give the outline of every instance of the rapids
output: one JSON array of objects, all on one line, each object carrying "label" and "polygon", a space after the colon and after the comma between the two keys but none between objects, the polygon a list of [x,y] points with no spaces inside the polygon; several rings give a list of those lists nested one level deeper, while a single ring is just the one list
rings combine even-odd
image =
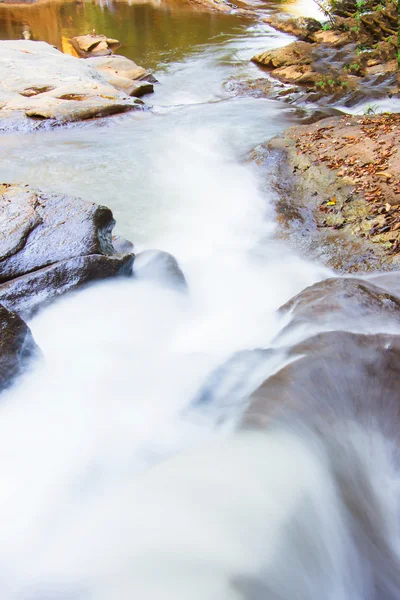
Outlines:
[{"label": "rapids", "polygon": [[[259,172],[243,160],[249,150],[297,121],[295,109],[263,98],[232,98],[222,86],[231,76],[260,74],[248,60],[256,51],[286,43],[289,37],[243,19],[214,15],[213,33],[180,50],[167,48],[155,73],[160,82],[151,101],[154,110],[59,130],[3,134],[0,139],[0,172],[3,181],[22,181],[46,189],[78,195],[112,208],[117,221],[117,232],[134,242],[137,250],[155,247],[171,252],[179,261],[188,283],[188,295],[145,280],[107,281],[62,298],[29,322],[44,359],[2,398],[0,417],[0,597],[5,600],[347,600],[399,600],[398,509],[399,482],[391,444],[378,429],[340,423],[325,437],[299,416],[290,415],[264,432],[237,432],[244,403],[188,408],[212,372],[238,351],[269,347],[287,322],[275,311],[300,290],[331,275],[330,270],[299,256],[276,237],[272,191]],[[249,392],[278,366],[267,361],[246,376]],[[229,19],[218,34],[214,23],[222,23]]]}]

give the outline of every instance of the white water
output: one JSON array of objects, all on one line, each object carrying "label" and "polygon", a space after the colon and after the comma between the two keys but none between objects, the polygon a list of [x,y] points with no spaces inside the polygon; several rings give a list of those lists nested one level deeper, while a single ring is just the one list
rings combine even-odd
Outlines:
[{"label": "white water", "polygon": [[[259,45],[267,45],[263,31],[241,38],[200,50],[183,65],[173,65],[166,73],[156,112],[115,119],[102,128],[95,126],[3,138],[2,179],[19,179],[51,189],[73,193],[111,206],[118,220],[118,230],[144,248],[159,247],[177,256],[189,284],[188,296],[143,280],[109,281],[64,298],[32,320],[31,327],[46,360],[6,395],[0,410],[0,595],[8,600],[234,600],[241,597],[272,600],[395,600],[396,595],[375,595],[369,561],[356,548],[352,533],[353,516],[343,504],[324,443],[282,427],[265,434],[232,433],[242,407],[232,407],[227,414],[185,410],[211,371],[236,351],[269,346],[282,325],[275,310],[301,289],[329,275],[328,270],[297,257],[288,247],[274,239],[274,214],[271,191],[240,158],[256,143],[266,140],[289,124],[290,114],[276,102],[225,98],[220,84]],[[356,429],[346,433],[355,453],[366,453],[377,488],[383,480],[386,492],[372,499],[386,528],[395,533],[396,484],[386,445],[376,433],[367,436]],[[196,80],[198,84],[182,91],[184,82]],[[390,548],[390,561],[398,550]]]}]

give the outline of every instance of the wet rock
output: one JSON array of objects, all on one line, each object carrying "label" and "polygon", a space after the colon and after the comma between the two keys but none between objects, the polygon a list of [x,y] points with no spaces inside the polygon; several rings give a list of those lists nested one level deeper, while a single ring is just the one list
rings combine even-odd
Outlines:
[{"label": "wet rock", "polygon": [[284,14],[278,14],[263,19],[267,24],[280,31],[294,35],[300,40],[305,41],[313,41],[313,33],[322,29],[322,24],[316,19],[309,17],[294,17]]},{"label": "wet rock", "polygon": [[33,41],[16,40],[12,41],[0,41],[1,60],[0,65],[0,120],[0,127],[5,128],[12,119],[17,119],[25,128],[24,121],[35,119],[46,120],[56,123],[64,123],[103,116],[142,108],[143,104],[112,85],[88,62],[60,52],[47,43]]},{"label": "wet rock", "polygon": [[274,77],[285,83],[313,84],[317,81],[321,79],[321,75],[313,71],[309,65],[292,65],[278,68],[274,70]]},{"label": "wet rock", "polygon": [[15,377],[23,372],[26,368],[31,360],[40,357],[40,351],[33,338],[31,331],[24,321],[15,313],[7,310],[4,306],[0,305],[0,392],[7,388],[11,384]]},{"label": "wet rock", "polygon": [[309,42],[297,41],[281,48],[270,50],[256,55],[250,60],[267,68],[273,69],[295,65],[309,65],[312,61],[312,52],[313,46]]},{"label": "wet rock", "polygon": [[337,328],[361,328],[364,322],[368,324],[383,322],[386,324],[392,320],[394,324],[400,322],[400,298],[396,294],[390,293],[383,287],[379,287],[379,279],[375,282],[354,278],[331,278],[315,284],[307,288],[292,299],[279,310],[283,313],[291,315],[291,321],[284,331],[286,334],[290,331],[303,325],[309,329]]},{"label": "wet rock", "polygon": [[230,13],[234,10],[237,10],[237,7],[226,0],[190,0],[190,3],[197,5],[210,10],[226,13]]},{"label": "wet rock", "polygon": [[14,310],[24,318],[30,318],[39,310],[61,295],[74,290],[88,283],[118,276],[131,276],[134,259],[133,254],[125,254],[109,256],[92,254],[64,260],[0,284],[0,302],[6,307]]},{"label": "wet rock", "polygon": [[120,45],[120,41],[104,36],[104,35],[92,33],[85,35],[73,37],[71,40],[72,45],[80,57],[85,58],[93,56],[104,56],[112,54]]},{"label": "wet rock", "polygon": [[191,402],[191,408],[204,408],[207,404],[214,410],[219,407],[219,409],[225,409],[225,417],[227,407],[237,407],[243,399],[247,397],[250,392],[254,390],[254,379],[260,383],[265,377],[267,368],[268,360],[271,356],[271,351],[264,349],[256,349],[252,350],[245,350],[237,352],[221,365],[214,369]]},{"label": "wet rock", "polygon": [[47,194],[27,186],[11,185],[1,185],[0,191],[0,283],[65,259],[80,256],[94,254],[113,255],[114,251],[111,241],[111,232],[115,224],[111,211],[106,207],[61,194]]},{"label": "wet rock", "polygon": [[314,336],[288,350],[287,360],[292,361],[270,377],[251,395],[249,405],[242,422],[242,426],[265,427],[276,416],[288,410],[310,415],[314,422],[319,414],[322,425],[328,425],[336,416],[363,419],[370,425],[371,417],[379,420],[379,407],[392,408],[394,413],[399,417],[400,405],[400,389],[398,385],[400,374],[400,336],[387,334],[371,335],[355,334],[342,331],[331,331]]},{"label": "wet rock", "polygon": [[158,250],[147,250],[137,254],[135,259],[134,268],[134,276],[138,279],[153,281],[167,287],[187,291],[187,282],[176,258],[169,253]]},{"label": "wet rock", "polygon": [[117,275],[130,275],[134,256],[130,253],[117,254],[112,242],[111,234],[115,223],[111,211],[106,207],[61,194],[45,193],[27,186],[4,184],[0,187],[0,299],[6,307],[28,316],[55,296],[75,288],[89,281]]},{"label": "wet rock", "polygon": [[341,48],[348,44],[352,42],[352,38],[351,33],[347,31],[343,32],[331,30],[321,30],[314,33],[312,37],[312,41],[322,44],[326,44],[331,46],[334,48]]}]

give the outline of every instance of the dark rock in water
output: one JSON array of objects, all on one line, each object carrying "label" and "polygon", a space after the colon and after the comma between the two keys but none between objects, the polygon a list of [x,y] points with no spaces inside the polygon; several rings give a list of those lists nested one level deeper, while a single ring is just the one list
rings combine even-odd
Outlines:
[{"label": "dark rock in water", "polygon": [[9,386],[15,377],[24,371],[30,360],[40,355],[40,351],[33,338],[31,331],[24,321],[16,314],[7,310],[4,306],[0,305],[0,392]]},{"label": "dark rock in water", "polygon": [[187,283],[184,275],[175,257],[166,252],[158,250],[146,250],[136,255],[133,274],[136,278],[140,279],[149,280],[174,289],[187,290]]},{"label": "dark rock in water", "polygon": [[292,320],[286,329],[291,329],[302,324],[321,327],[331,324],[336,329],[345,326],[351,326],[356,323],[359,327],[363,319],[368,318],[369,322],[384,317],[387,322],[388,318],[400,323],[400,298],[395,295],[388,293],[385,289],[366,280],[354,278],[331,278],[310,286],[292,299],[279,310],[283,312],[291,312]]},{"label": "dark rock in water", "polygon": [[0,299],[8,309],[16,311],[26,318],[35,313],[38,308],[57,296],[91,281],[119,275],[131,275],[134,257],[125,241],[125,253],[116,253],[111,236],[115,222],[111,211],[106,207],[61,194],[47,194],[27,186],[2,184],[0,188]]},{"label": "dark rock in water", "polygon": [[111,241],[111,232],[115,224],[111,209],[61,194],[46,194],[28,187],[14,186],[1,186],[0,209],[0,281],[3,282],[62,260],[73,257],[94,254],[113,255],[114,251]]},{"label": "dark rock in water", "polygon": [[7,308],[12,308],[25,318],[30,318],[41,308],[47,305],[58,296],[90,282],[97,281],[116,276],[131,276],[134,258],[132,254],[110,256],[94,255],[76,257],[68,260],[58,262],[54,264],[11,280],[0,285],[0,300]]},{"label": "dark rock in water", "polygon": [[247,426],[265,426],[278,414],[288,410],[311,415],[314,422],[319,414],[323,423],[328,423],[338,415],[343,419],[367,420],[369,424],[380,417],[380,407],[385,409],[386,425],[388,421],[387,416],[389,411],[397,425],[400,414],[400,389],[398,383],[400,375],[400,336],[387,334],[369,335],[357,334],[341,331],[331,331],[314,336],[290,349],[288,353],[288,360],[292,361],[266,380],[251,396],[249,406],[242,423]]}]

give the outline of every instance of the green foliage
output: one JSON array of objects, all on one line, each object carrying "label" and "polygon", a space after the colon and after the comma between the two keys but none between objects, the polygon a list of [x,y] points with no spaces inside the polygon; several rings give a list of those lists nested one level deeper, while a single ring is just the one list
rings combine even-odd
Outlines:
[{"label": "green foliage", "polygon": [[367,44],[361,43],[358,43],[356,49],[356,54],[359,55],[365,52],[369,52],[373,49]]},{"label": "green foliage", "polygon": [[315,87],[325,91],[333,91],[338,88],[346,88],[348,87],[348,83],[347,81],[343,81],[339,79],[328,78],[325,76],[320,80],[315,83]]},{"label": "green foliage", "polygon": [[368,106],[363,111],[365,115],[374,115],[376,114],[379,107],[377,104],[373,104]]},{"label": "green foliage", "polygon": [[343,67],[344,70],[351,72],[357,72],[360,68],[360,63],[351,63],[353,64],[346,63]]}]

